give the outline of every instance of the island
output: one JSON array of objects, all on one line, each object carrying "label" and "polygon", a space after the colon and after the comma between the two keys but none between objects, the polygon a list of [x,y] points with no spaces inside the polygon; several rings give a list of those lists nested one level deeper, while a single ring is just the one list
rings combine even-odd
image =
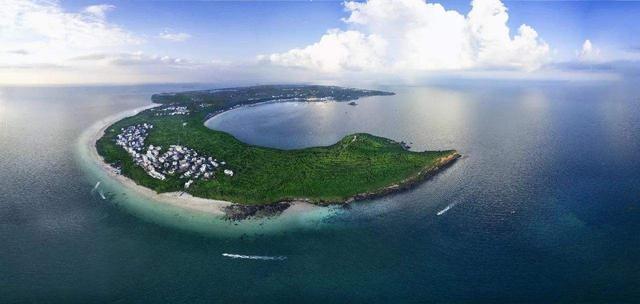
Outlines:
[{"label": "island", "polygon": [[309,102],[334,102],[351,101],[364,97],[394,95],[390,92],[315,85],[265,85],[257,86],[156,94],[151,97],[156,106],[120,120],[105,128],[104,133],[96,142],[97,153],[118,173],[138,184],[159,193],[181,191],[196,197],[233,202],[224,209],[230,219],[240,219],[261,214],[277,214],[287,208],[291,202],[305,202],[319,205],[342,204],[383,195],[409,188],[455,162],[461,156],[455,150],[418,152],[409,150],[405,143],[364,133],[347,135],[334,145],[291,150],[285,150],[251,145],[240,141],[228,133],[207,128],[203,123],[214,116],[230,109],[263,103],[288,101]]}]

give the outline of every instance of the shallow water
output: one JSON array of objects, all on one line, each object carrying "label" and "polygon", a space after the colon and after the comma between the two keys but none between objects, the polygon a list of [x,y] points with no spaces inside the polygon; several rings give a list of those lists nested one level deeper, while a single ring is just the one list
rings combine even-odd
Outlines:
[{"label": "shallow water", "polygon": [[309,204],[293,206],[277,217],[245,220],[241,223],[228,221],[219,215],[189,210],[149,198],[126,185],[122,184],[105,171],[101,158],[97,156],[93,147],[95,141],[94,134],[101,134],[100,130],[104,127],[125,117],[134,115],[147,107],[143,107],[120,113],[100,121],[86,129],[80,136],[77,142],[76,157],[79,165],[86,174],[86,178],[97,181],[92,190],[92,194],[98,194],[103,200],[107,200],[105,193],[109,195],[108,201],[146,221],[186,231],[199,233],[209,236],[222,236],[233,237],[269,233],[277,233],[294,229],[298,230],[307,229],[328,229],[324,223],[325,218],[340,212],[340,208],[323,208]]},{"label": "shallow water", "polygon": [[[640,158],[640,94],[632,85],[583,83],[497,83],[476,81],[446,86],[381,88],[397,92],[396,96],[363,98],[354,107],[343,103],[285,103],[243,108],[225,113],[206,123],[209,127],[224,130],[246,142],[288,149],[331,144],[348,133],[366,132],[412,143],[412,150],[456,148],[465,157],[432,180],[408,192],[355,204],[352,209],[289,222],[257,223],[246,229],[166,208],[137,198],[101,176],[85,157],[80,140],[96,121],[125,110],[147,105],[151,93],[195,87],[167,86],[72,88],[0,88],[0,252],[0,302],[33,301],[208,302],[276,302],[301,300],[329,302],[348,299],[359,302],[420,302],[429,301],[532,302],[581,301],[640,302]],[[287,257],[279,260],[230,258],[221,254],[254,257]],[[91,191],[99,179],[107,200]]]}]

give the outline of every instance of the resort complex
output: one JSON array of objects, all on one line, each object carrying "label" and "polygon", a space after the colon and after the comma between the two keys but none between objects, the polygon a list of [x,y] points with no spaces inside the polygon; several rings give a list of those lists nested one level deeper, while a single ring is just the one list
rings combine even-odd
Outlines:
[{"label": "resort complex", "polygon": [[[167,175],[179,175],[179,178],[187,180],[184,184],[184,188],[188,188],[196,179],[210,179],[215,177],[215,172],[218,171],[221,165],[225,165],[224,161],[219,161],[209,156],[200,155],[194,150],[184,146],[178,145],[170,145],[168,150],[163,153],[161,146],[148,145],[145,150],[145,140],[149,132],[153,128],[152,124],[143,123],[123,128],[121,128],[122,133],[118,134],[116,138],[116,144],[124,149],[132,158],[135,164],[144,169],[147,174],[152,177],[159,180],[165,180]],[[224,169],[223,173],[232,177],[233,171],[228,169]]]}]

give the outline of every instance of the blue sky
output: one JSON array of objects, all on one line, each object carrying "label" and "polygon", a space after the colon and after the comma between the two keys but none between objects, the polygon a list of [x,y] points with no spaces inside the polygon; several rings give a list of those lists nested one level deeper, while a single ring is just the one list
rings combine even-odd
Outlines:
[{"label": "blue sky", "polygon": [[[290,80],[321,81],[367,78],[380,82],[390,77],[397,81],[455,73],[523,78],[555,76],[585,78],[566,68],[581,65],[601,65],[607,62],[637,62],[640,58],[640,2],[578,1],[518,1],[478,0],[472,1],[374,0],[348,4],[338,1],[264,1],[221,2],[213,1],[73,1],[47,2],[35,0],[9,0],[8,8],[0,16],[9,22],[0,23],[0,83],[21,83],[184,82],[217,80],[222,79],[220,74],[259,82],[264,79]],[[522,23],[529,26],[519,32]]]},{"label": "blue sky", "polygon": [[[313,43],[330,28],[347,28],[340,19],[347,16],[341,1],[269,1],[261,2],[249,1],[237,2],[215,1],[108,1],[118,8],[108,15],[113,22],[138,33],[153,36],[167,27],[176,31],[189,33],[195,38],[187,45],[160,43],[148,47],[178,54],[192,54],[202,59],[217,57],[224,60],[237,60],[260,54],[285,51],[289,49]],[[640,46],[640,5],[633,1],[503,1],[509,10],[509,26],[513,29],[524,23],[533,26],[541,37],[565,56],[572,56],[586,39],[612,49]],[[430,1],[440,3],[446,8],[467,13],[470,9],[469,0],[457,1]],[[70,10],[80,10],[88,5],[104,2],[71,1],[61,3]]]},{"label": "blue sky", "polygon": [[[111,21],[135,32],[151,37],[168,28],[177,32],[185,32],[193,35],[188,44],[178,44],[160,41],[146,46],[151,50],[160,50],[177,55],[187,54],[203,60],[214,58],[222,60],[242,60],[261,54],[288,50],[295,47],[312,43],[328,29],[342,26],[340,19],[345,16],[341,2],[335,1],[298,2],[294,1],[284,2],[269,1],[265,2],[169,1],[110,1],[118,8],[108,15]],[[72,10],[79,10],[88,5],[84,0],[65,3]]]}]

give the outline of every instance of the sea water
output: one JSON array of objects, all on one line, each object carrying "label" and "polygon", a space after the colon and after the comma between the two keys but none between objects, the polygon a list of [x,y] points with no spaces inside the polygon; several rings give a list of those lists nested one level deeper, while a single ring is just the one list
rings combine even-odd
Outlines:
[{"label": "sea water", "polygon": [[[324,213],[316,217],[235,224],[203,215],[190,213],[138,197],[109,178],[87,156],[83,140],[97,121],[126,110],[148,105],[151,93],[202,88],[210,86],[151,86],[56,88],[0,88],[0,296],[0,302],[174,302],[207,303],[310,301],[315,302],[582,302],[587,301],[640,302],[640,157],[640,94],[631,82],[514,82],[466,81],[453,84],[413,87],[378,87],[398,93],[394,96],[362,98],[355,107],[344,103],[283,103],[235,109],[206,122],[212,128],[226,131],[248,143],[286,149],[329,144],[352,132],[366,132],[410,143],[413,150],[457,149],[463,156],[456,164],[413,190],[355,204],[351,209]],[[93,190],[98,181],[106,200]],[[277,260],[232,257],[287,257]]]}]

